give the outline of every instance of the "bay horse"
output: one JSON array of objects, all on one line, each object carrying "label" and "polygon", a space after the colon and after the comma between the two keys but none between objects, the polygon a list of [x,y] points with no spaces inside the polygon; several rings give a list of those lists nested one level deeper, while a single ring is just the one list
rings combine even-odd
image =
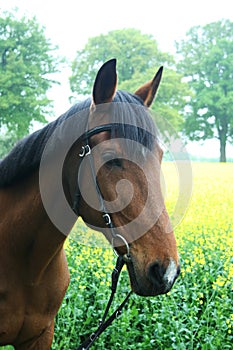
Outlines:
[{"label": "bay horse", "polygon": [[[148,109],[156,94],[162,75],[161,67],[153,79],[142,86],[133,94],[117,90],[116,59],[105,62],[98,72],[93,87],[92,97],[74,106],[67,112],[54,121],[20,141],[10,153],[0,163],[0,240],[1,244],[0,257],[0,345],[13,345],[16,350],[47,350],[51,347],[54,331],[54,320],[69,284],[69,273],[63,245],[79,214],[89,226],[101,230],[120,256],[124,256],[128,270],[132,291],[142,296],[153,296],[166,293],[170,290],[179,273],[179,261],[175,238],[163,200],[160,185],[160,167],[162,152],[154,132],[155,126],[149,114]],[[61,170],[57,171],[56,164],[62,161]],[[69,143],[68,151],[64,145],[63,138]],[[73,119],[72,127],[66,126]],[[137,153],[136,160],[131,159]],[[80,131],[82,123],[85,128]],[[79,119],[80,112],[84,117]],[[61,161],[58,160],[62,153]]]}]

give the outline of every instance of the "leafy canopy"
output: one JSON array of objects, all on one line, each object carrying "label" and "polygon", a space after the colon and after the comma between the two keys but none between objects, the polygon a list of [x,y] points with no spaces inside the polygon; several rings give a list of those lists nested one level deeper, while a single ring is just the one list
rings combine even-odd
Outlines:
[{"label": "leafy canopy", "polygon": [[174,69],[174,59],[170,54],[161,52],[156,41],[151,35],[143,34],[138,30],[134,29],[111,30],[108,34],[103,34],[89,39],[83,50],[78,51],[75,59],[72,64],[72,75],[70,78],[70,85],[75,97],[82,95],[90,95],[96,74],[101,65],[106,61],[114,57],[117,58],[117,67],[119,80],[118,84],[118,88],[132,92],[147,81],[153,78],[157,70],[161,65],[165,66],[162,83],[158,95],[158,103],[155,104],[156,111],[169,120],[173,126],[179,128],[182,123],[182,119],[181,112],[185,104],[184,96],[187,95],[187,85],[181,82],[181,75],[177,74]]},{"label": "leafy canopy", "polygon": [[49,79],[49,76],[57,71],[58,60],[55,59],[52,53],[55,49],[51,44],[49,40],[45,38],[44,27],[42,29],[35,18],[29,19],[25,17],[18,19],[15,13],[6,12],[0,19],[0,128],[3,127],[20,138],[30,131],[29,129],[33,121],[46,123],[45,114],[49,112],[49,108],[51,101],[47,98],[46,93],[54,81]]},{"label": "leafy canopy", "polygon": [[203,27],[199,26],[191,28],[187,34],[187,38],[177,45],[178,52],[183,56],[180,66],[181,71],[187,78],[194,93],[194,97],[190,101],[190,111],[187,115],[185,126],[186,132],[191,140],[203,140],[215,137],[219,138],[222,150],[227,140],[232,142],[233,136],[233,72],[232,68],[233,56],[233,23],[228,20],[223,20],[217,22],[211,23]]}]

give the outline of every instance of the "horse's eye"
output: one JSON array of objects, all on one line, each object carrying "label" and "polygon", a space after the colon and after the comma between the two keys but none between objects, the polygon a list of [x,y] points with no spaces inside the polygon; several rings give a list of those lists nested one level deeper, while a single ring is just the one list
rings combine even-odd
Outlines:
[{"label": "horse's eye", "polygon": [[118,157],[115,153],[111,152],[106,152],[108,153],[103,154],[103,157],[104,165],[109,168],[114,168],[112,167],[118,168],[122,168],[122,158],[118,158]]}]

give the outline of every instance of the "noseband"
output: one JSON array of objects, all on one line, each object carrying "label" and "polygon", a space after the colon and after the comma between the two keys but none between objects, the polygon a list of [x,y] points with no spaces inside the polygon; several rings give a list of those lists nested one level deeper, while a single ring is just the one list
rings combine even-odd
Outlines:
[{"label": "noseband", "polygon": [[[116,227],[112,221],[111,216],[106,209],[103,196],[95,174],[94,161],[92,155],[92,151],[89,140],[93,136],[102,132],[106,131],[110,132],[119,128],[119,124],[112,123],[107,125],[98,126],[86,132],[82,135],[81,140],[83,144],[79,153],[80,161],[81,161],[86,157],[88,157],[90,170],[93,182],[95,184],[100,206],[100,211],[102,214],[103,221],[111,233],[112,241],[112,245],[115,253],[118,255],[114,248],[114,244],[116,240],[120,240],[126,248],[126,252],[123,256],[119,255],[117,259],[116,265],[112,273],[112,277],[111,294],[106,308],[103,317],[100,321],[97,330],[88,337],[76,350],[86,350],[90,348],[94,342],[105,329],[120,315],[123,308],[127,302],[132,292],[130,291],[122,303],[112,315],[106,320],[107,316],[115,294],[120,273],[125,263],[129,263],[131,259],[130,254],[130,247],[126,239],[116,231]],[[79,206],[81,195],[78,180],[77,181],[77,187],[75,193],[73,205],[73,209],[76,214],[79,215]]]}]

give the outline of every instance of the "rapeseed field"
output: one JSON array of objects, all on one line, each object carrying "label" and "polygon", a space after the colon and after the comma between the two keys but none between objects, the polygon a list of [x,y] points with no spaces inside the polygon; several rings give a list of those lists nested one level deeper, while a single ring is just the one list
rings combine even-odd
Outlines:
[{"label": "rapeseed field", "polygon": [[[105,350],[128,350],[133,349],[154,350],[190,350],[194,349],[209,350],[222,350],[233,349],[233,164],[201,163],[192,163],[193,181],[192,197],[186,214],[175,230],[181,262],[181,274],[171,291],[166,295],[150,298],[145,298],[133,295],[122,315],[100,337],[92,349]],[[109,289],[112,269],[115,263],[115,257],[111,249],[98,247],[90,243],[96,239],[91,231],[80,223],[77,232],[68,241],[66,248],[71,275],[71,283],[56,320],[55,336],[52,349],[57,350],[74,350],[86,336],[95,330],[99,320],[102,315],[110,293]],[[172,217],[177,190],[173,188],[172,163],[163,163],[164,173],[169,174],[166,186],[171,189],[166,199],[168,209]],[[118,289],[117,297],[113,307],[117,307],[129,289],[127,271],[123,271]]]},{"label": "rapeseed field", "polygon": [[[92,349],[154,349],[168,350],[176,349],[183,350],[200,349],[204,350],[221,349],[233,349],[233,164],[203,163],[192,163],[193,179],[192,197],[187,211],[182,221],[175,229],[181,262],[181,274],[171,292],[166,295],[152,298],[145,298],[134,295],[122,315],[98,340]],[[70,240],[67,250],[71,271],[71,284],[57,319],[54,349],[74,349],[86,335],[95,330],[96,325],[101,317],[109,295],[110,275],[116,258],[110,249],[94,247],[90,245],[80,245],[75,241]],[[166,199],[168,208],[172,217],[177,189],[173,182],[173,164],[164,162],[163,169],[165,175],[168,194]],[[127,272],[124,270],[119,287],[117,306],[129,289]],[[93,241],[92,233],[83,226],[80,230]]]}]

